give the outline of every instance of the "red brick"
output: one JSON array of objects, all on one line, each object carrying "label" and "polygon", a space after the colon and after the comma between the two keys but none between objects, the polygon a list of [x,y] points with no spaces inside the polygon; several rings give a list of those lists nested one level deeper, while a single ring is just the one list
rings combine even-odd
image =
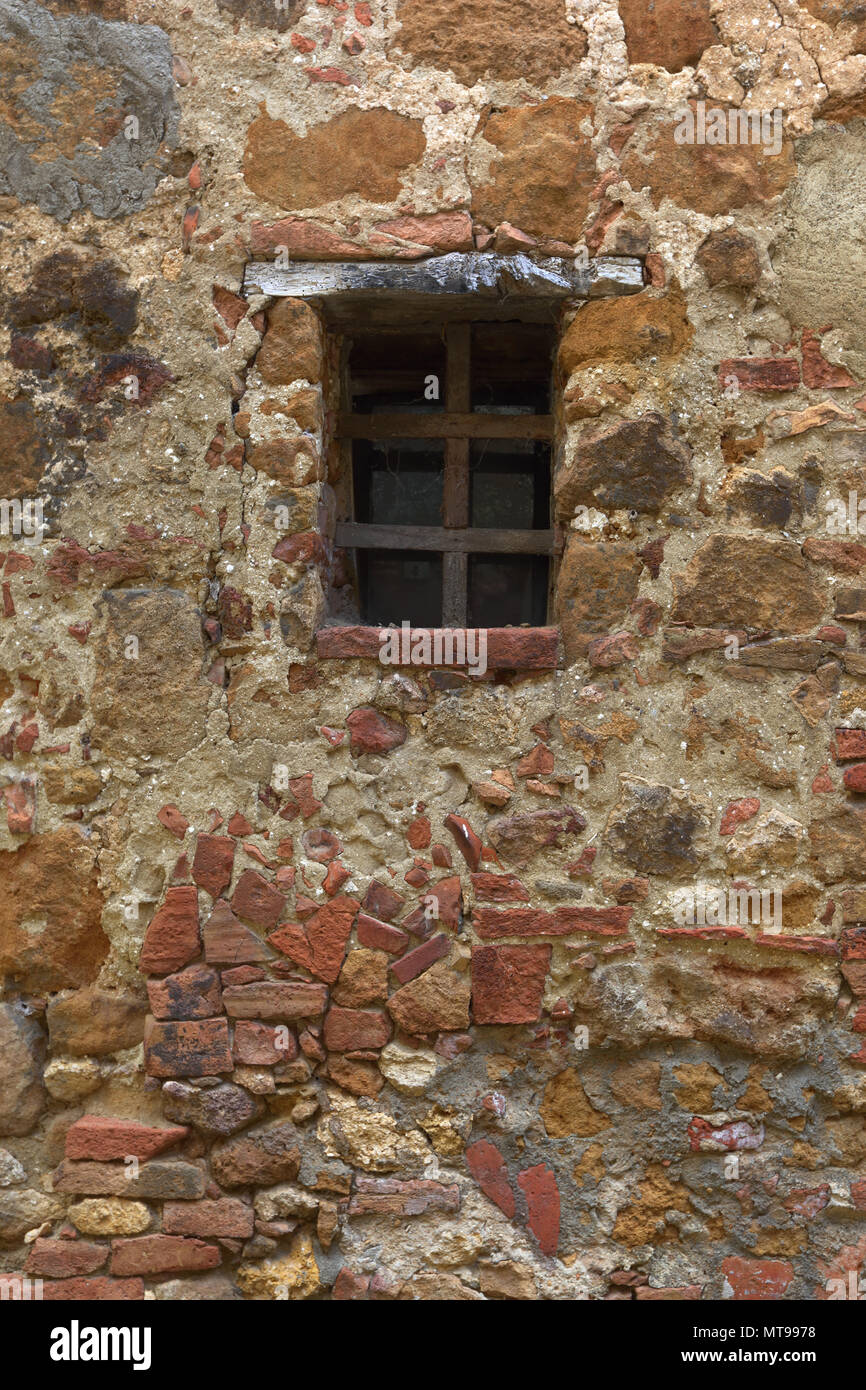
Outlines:
[{"label": "red brick", "polygon": [[218,1246],[208,1244],[201,1240],[166,1234],[154,1234],[113,1241],[110,1271],[112,1275],[151,1275],[172,1272],[196,1271],[215,1268],[221,1261],[221,1253]]},{"label": "red brick", "polygon": [[324,1044],[330,1051],[353,1052],[359,1050],[380,1048],[390,1040],[391,1026],[386,1014],[378,1010],[348,1009],[332,1005],[324,1019]]},{"label": "red brick", "polygon": [[541,1005],[551,953],[550,945],[517,945],[513,946],[477,946],[472,948],[472,1013],[477,1024],[528,1023],[537,1021],[541,1013]]},{"label": "red brick", "polygon": [[215,971],[207,966],[195,964],[178,973],[161,978],[147,980],[147,990],[151,1011],[158,1020],[202,1019],[221,1013],[221,996],[219,978]]},{"label": "red brick", "polygon": [[373,708],[368,706],[354,709],[346,719],[346,725],[350,732],[350,743],[351,753],[359,755],[369,753],[385,754],[405,743],[408,734],[405,726],[381,714]]},{"label": "red brick", "polygon": [[148,1021],[145,1036],[145,1061],[147,1074],[159,1077],[171,1077],[217,1075],[232,1070],[233,1066],[229,1045],[228,1025],[224,1018],[199,1021],[167,1022]]},{"label": "red brick", "polygon": [[85,1115],[74,1122],[66,1132],[65,1154],[68,1159],[120,1160],[132,1156],[146,1160],[175,1146],[188,1136],[189,1130],[186,1126],[152,1127],[130,1120],[117,1119],[95,1115]]},{"label": "red brick", "polygon": [[392,964],[390,968],[394,976],[403,984],[414,978],[430,967],[433,963],[447,955],[450,949],[450,939],[444,934],[440,934],[424,942]]},{"label": "red brick", "polygon": [[522,908],[496,909],[477,906],[473,913],[473,922],[478,935],[484,939],[493,940],[511,936],[562,936],[579,933],[601,936],[619,936],[625,933],[634,911],[633,906],[619,906],[608,908],[559,907],[549,912],[538,909]]},{"label": "red brick", "polygon": [[446,1186],[434,1181],[421,1179],[401,1180],[397,1179],[358,1176],[355,1182],[355,1190],[349,1202],[349,1215],[367,1215],[390,1214],[405,1216],[421,1215],[431,1211],[457,1212],[460,1204],[460,1194],[458,1185]]},{"label": "red brick", "polygon": [[307,819],[316,813],[323,803],[314,796],[312,787],[313,783],[313,773],[307,773],[289,779],[289,790],[297,802],[303,819]]},{"label": "red brick", "polygon": [[471,882],[476,895],[480,899],[493,902],[529,901],[529,894],[523,884],[515,875],[508,873],[499,873],[481,872],[471,874]]},{"label": "red brick", "polygon": [[357,919],[357,937],[360,945],[377,950],[382,950],[393,955],[400,955],[405,949],[408,942],[408,936],[402,930],[361,912]]},{"label": "red brick", "polygon": [[241,874],[231,900],[232,909],[238,917],[251,921],[256,925],[269,930],[275,926],[285,907],[285,896],[280,893],[256,870],[248,869]]},{"label": "red brick", "polygon": [[197,889],[192,886],[177,886],[166,889],[165,898],[148,927],[139,960],[139,968],[144,972],[156,974],[168,974],[183,967],[199,953],[200,947]]},{"label": "red brick", "polygon": [[843,779],[844,785],[848,791],[863,794],[866,790],[866,762],[861,762],[844,768]]},{"label": "red brick", "polygon": [[481,856],[482,842],[464,817],[452,813],[446,816],[443,823],[452,835],[471,872],[475,872],[479,866]]},{"label": "red brick", "polygon": [[115,1279],[100,1276],[92,1278],[70,1278],[56,1283],[47,1281],[43,1287],[43,1300],[48,1301],[135,1301],[144,1299],[144,1284],[140,1278]]},{"label": "red brick", "polygon": [[515,1198],[509,1182],[506,1165],[498,1149],[489,1140],[478,1140],[466,1149],[465,1156],[470,1172],[487,1197],[497,1205],[510,1220],[515,1214]]},{"label": "red brick", "polygon": [[770,1301],[782,1298],[794,1276],[793,1267],[787,1261],[755,1260],[734,1256],[722,1260],[722,1270],[726,1282],[732,1291],[734,1301]]},{"label": "red brick", "polygon": [[235,842],[227,836],[199,834],[192,869],[192,877],[195,883],[216,899],[231,882],[235,851]]},{"label": "red brick", "polygon": [[76,1240],[37,1238],[30,1248],[23,1270],[28,1274],[57,1279],[63,1279],[91,1274],[105,1263],[109,1253],[109,1247]]},{"label": "red brick", "polygon": [[326,986],[310,982],[297,982],[285,983],[267,980],[260,983],[231,987],[223,990],[223,1003],[229,1017],[281,1021],[291,1021],[298,1018],[314,1017],[323,1013],[327,1003],[327,991]]},{"label": "red brick", "polygon": [[725,388],[730,377],[735,377],[740,391],[785,391],[796,390],[800,382],[800,370],[798,362],[792,358],[747,358],[726,359],[719,364],[718,375],[720,387]]},{"label": "red brick", "polygon": [[520,1173],[516,1181],[524,1193],[528,1209],[527,1224],[537,1240],[542,1253],[552,1256],[556,1254],[559,1241],[560,1213],[560,1198],[555,1175],[545,1164],[539,1164]]},{"label": "red brick", "polygon": [[236,1198],[223,1197],[215,1200],[206,1199],[190,1202],[166,1203],[163,1209],[163,1228],[166,1233],[199,1237],[248,1238],[254,1234],[254,1210],[252,1206]]}]

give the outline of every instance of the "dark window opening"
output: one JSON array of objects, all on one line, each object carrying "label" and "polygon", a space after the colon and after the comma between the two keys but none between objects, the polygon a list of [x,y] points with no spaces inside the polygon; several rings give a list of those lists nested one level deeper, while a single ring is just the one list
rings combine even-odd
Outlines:
[{"label": "dark window opening", "polygon": [[337,544],[355,553],[361,621],[380,626],[408,621],[414,626],[493,627],[545,624],[554,538],[550,513],[552,419],[550,401],[553,329],[545,324],[498,321],[448,324],[402,332],[358,332],[348,346],[341,435],[350,442],[352,502],[336,531]]}]

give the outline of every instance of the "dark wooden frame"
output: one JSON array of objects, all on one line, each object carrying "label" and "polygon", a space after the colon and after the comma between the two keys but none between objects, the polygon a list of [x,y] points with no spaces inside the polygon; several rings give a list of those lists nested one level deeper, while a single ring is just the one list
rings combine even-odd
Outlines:
[{"label": "dark wooden frame", "polygon": [[414,415],[410,413],[342,414],[338,431],[343,440],[379,440],[393,438],[444,439],[443,527],[384,526],[354,522],[336,524],[336,545],[355,549],[382,548],[435,551],[443,555],[442,627],[450,628],[466,627],[468,610],[468,553],[540,554],[553,556],[556,549],[556,530],[516,530],[469,527],[470,445],[477,438],[554,440],[553,416],[487,414],[471,410],[470,346],[471,322],[448,322],[444,327],[446,350],[446,399],[443,413]]}]

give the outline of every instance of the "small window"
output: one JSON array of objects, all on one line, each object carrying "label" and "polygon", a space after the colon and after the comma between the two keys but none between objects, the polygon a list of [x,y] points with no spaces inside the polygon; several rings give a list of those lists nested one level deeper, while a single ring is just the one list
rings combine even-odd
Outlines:
[{"label": "small window", "polygon": [[344,493],[344,519],[336,527],[336,543],[354,555],[361,623],[380,626],[407,621],[416,627],[470,627],[541,626],[546,623],[554,538],[550,508],[552,419],[550,405],[553,334],[548,324],[499,322],[449,323],[419,330],[359,332],[347,337],[340,435],[351,452],[351,497]]}]

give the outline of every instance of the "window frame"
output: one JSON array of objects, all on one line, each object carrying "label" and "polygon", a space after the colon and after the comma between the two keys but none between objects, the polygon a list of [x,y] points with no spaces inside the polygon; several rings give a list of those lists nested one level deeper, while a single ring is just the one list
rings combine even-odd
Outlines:
[{"label": "window frame", "polygon": [[[335,440],[348,467],[352,521],[336,522],[335,545],[349,550],[392,549],[435,552],[442,555],[442,628],[466,628],[468,617],[469,554],[542,555],[549,557],[548,610],[555,558],[559,548],[552,514],[549,529],[511,529],[470,527],[470,461],[472,441],[477,439],[540,440],[550,443],[552,472],[555,416],[480,412],[471,409],[471,334],[478,317],[445,320],[440,325],[445,341],[445,409],[432,413],[392,412],[353,413],[348,407],[348,357],[352,336],[351,327],[345,331],[340,379],[340,406]],[[381,525],[356,521],[351,461],[353,441],[401,439],[444,440],[443,523],[441,527]],[[387,331],[400,332],[399,315],[396,322]]]}]

